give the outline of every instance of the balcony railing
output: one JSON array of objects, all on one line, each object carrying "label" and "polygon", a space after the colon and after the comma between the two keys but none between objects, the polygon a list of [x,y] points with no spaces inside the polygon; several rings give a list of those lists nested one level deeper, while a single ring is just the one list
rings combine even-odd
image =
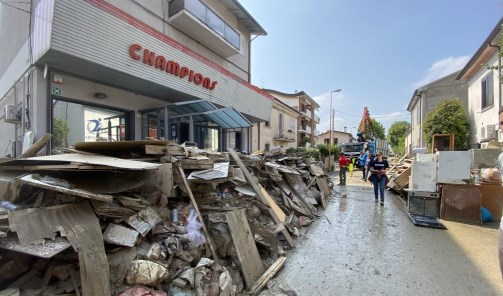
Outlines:
[{"label": "balcony railing", "polygon": [[239,52],[241,39],[239,33],[230,26],[208,7],[200,1],[190,0],[174,0],[169,2],[169,12],[170,22],[199,40],[209,47],[225,57],[233,55]]},{"label": "balcony railing", "polygon": [[300,115],[306,118],[309,119],[313,118],[311,116],[311,110],[306,109],[304,111],[303,109],[300,113],[302,114]]},{"label": "balcony railing", "polygon": [[295,134],[293,130],[281,129],[277,129],[275,130],[274,131],[274,137],[273,135],[274,140],[279,141],[294,142],[295,140]]},{"label": "balcony railing", "polygon": [[317,115],[315,115],[314,118],[315,123],[319,124],[320,122],[320,117]]}]

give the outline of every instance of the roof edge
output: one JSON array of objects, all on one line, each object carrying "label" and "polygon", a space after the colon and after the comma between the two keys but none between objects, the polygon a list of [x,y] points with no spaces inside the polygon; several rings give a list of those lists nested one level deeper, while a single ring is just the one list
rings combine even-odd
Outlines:
[{"label": "roof edge", "polygon": [[503,18],[502,16],[497,24],[493,29],[489,35],[484,41],[479,48],[471,58],[465,66],[456,77],[456,80],[461,80],[464,75],[468,70],[474,66],[474,64],[478,58],[484,51],[489,45],[489,44],[498,34],[501,31],[503,23]]},{"label": "roof edge", "polygon": [[251,15],[239,2],[238,0],[232,0],[235,5],[244,13],[257,28],[260,32],[256,33],[256,35],[267,36],[267,32]]}]

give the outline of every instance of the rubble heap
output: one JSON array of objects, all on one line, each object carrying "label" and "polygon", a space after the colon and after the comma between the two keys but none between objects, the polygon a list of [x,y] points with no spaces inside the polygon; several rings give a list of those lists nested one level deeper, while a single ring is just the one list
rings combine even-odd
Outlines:
[{"label": "rubble heap", "polygon": [[241,155],[233,150],[226,153],[210,153],[193,147],[177,145],[169,141],[134,141],[77,143],[74,148],[57,155],[0,160],[0,289],[9,295],[142,295],[238,295],[246,292],[257,295],[267,282],[284,265],[286,252],[294,247],[296,239],[311,222],[319,217],[318,207],[325,208],[331,185],[326,174],[317,163],[300,155]]}]

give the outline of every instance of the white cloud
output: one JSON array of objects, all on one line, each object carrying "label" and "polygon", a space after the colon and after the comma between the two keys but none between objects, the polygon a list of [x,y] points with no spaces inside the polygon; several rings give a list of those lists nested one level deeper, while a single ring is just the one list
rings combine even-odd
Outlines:
[{"label": "white cloud", "polygon": [[462,56],[458,57],[450,57],[434,62],[432,66],[426,71],[421,79],[413,84],[413,89],[416,89],[429,83],[448,75],[453,73],[461,69],[466,65],[470,58],[470,56]]},{"label": "white cloud", "polygon": [[392,122],[406,120],[410,118],[410,114],[409,112],[399,111],[395,111],[390,113],[384,114],[377,114],[373,116],[371,114],[371,118],[373,118],[380,122],[387,121],[394,121]]}]

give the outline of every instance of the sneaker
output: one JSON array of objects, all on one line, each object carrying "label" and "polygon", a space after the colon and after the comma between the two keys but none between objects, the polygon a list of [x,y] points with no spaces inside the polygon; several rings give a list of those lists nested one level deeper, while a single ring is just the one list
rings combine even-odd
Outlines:
[{"label": "sneaker", "polygon": [[384,206],[384,201],[381,201],[380,204],[382,206]]},{"label": "sneaker", "polygon": [[378,199],[375,199],[376,204],[378,201]]}]

